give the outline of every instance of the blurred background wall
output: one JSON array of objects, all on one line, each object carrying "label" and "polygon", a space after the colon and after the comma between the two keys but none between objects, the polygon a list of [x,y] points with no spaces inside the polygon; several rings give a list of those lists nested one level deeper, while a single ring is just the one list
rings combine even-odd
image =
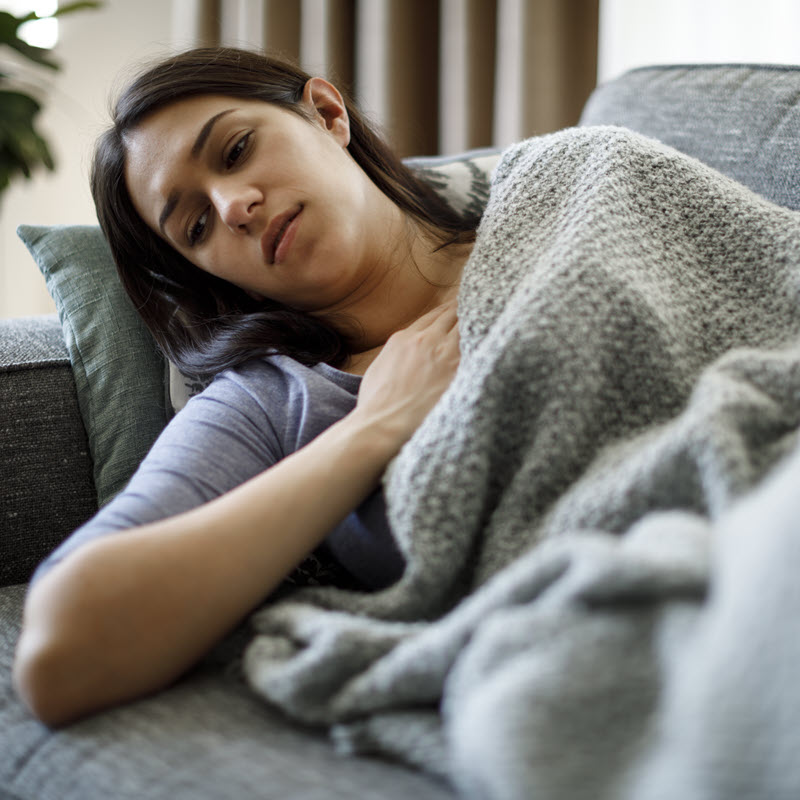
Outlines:
[{"label": "blurred background wall", "polygon": [[629,68],[651,64],[712,63],[759,63],[800,64],[800,2],[796,0],[601,0],[598,69],[598,79],[605,82]]},{"label": "blurred background wall", "polygon": [[[307,68],[345,80],[367,113],[380,124],[402,154],[448,152],[491,144],[504,145],[520,138],[572,124],[595,81],[609,80],[628,68],[652,63],[749,62],[800,63],[800,2],[796,0],[105,0],[103,9],[63,17],[55,52],[64,69],[55,75],[40,121],[58,164],[56,173],[38,172],[31,181],[17,181],[0,199],[0,318],[52,312],[53,308],[39,273],[14,231],[18,224],[95,224],[88,186],[88,167],[93,140],[106,124],[108,100],[127,75],[156,56],[201,42],[275,47],[300,59]],[[0,0],[0,11],[11,5]]]}]

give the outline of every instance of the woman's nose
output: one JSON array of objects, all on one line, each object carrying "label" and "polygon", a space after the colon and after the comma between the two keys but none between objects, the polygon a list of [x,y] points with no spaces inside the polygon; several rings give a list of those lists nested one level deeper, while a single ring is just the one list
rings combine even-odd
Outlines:
[{"label": "woman's nose", "polygon": [[259,204],[259,193],[253,189],[237,187],[225,187],[217,191],[214,200],[220,217],[224,224],[235,232],[248,232],[248,227],[254,220]]}]

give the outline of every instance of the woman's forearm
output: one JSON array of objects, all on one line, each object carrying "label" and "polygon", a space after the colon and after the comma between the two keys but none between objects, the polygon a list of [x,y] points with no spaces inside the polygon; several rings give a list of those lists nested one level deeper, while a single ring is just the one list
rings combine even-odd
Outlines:
[{"label": "woman's forearm", "polygon": [[385,466],[398,447],[398,437],[390,422],[352,413],[301,450],[226,495],[182,515],[92,541],[52,568],[30,591],[26,604],[24,629],[18,647],[13,676],[20,693],[37,716],[52,725],[63,724],[91,712],[157,690],[176,679],[279,584],[289,571],[376,487]]},{"label": "woman's forearm", "polygon": [[455,309],[450,303],[431,312],[390,337],[363,377],[355,409],[302,449],[223,496],[184,514],[86,543],[50,569],[29,591],[14,667],[14,685],[35,714],[50,725],[62,724],[94,711],[149,693],[170,684],[273,590],[292,568],[376,487],[387,464],[420,423],[448,385],[460,360]]}]

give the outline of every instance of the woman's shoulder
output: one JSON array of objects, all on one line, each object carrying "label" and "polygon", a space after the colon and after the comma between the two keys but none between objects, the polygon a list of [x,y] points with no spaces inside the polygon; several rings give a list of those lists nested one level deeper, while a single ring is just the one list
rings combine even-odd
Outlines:
[{"label": "woman's shoulder", "polygon": [[325,364],[307,366],[287,356],[274,355],[249,360],[219,373],[204,389],[190,398],[178,415],[185,418],[216,419],[242,416],[254,421],[268,419],[272,425],[293,427],[295,421],[309,415],[314,416],[322,410],[332,410],[337,414],[343,414],[354,405],[360,383],[360,378]]},{"label": "woman's shoulder", "polygon": [[216,385],[218,389],[227,386],[234,386],[246,391],[267,389],[275,391],[288,390],[301,385],[311,392],[320,392],[340,390],[356,394],[360,383],[360,377],[343,371],[322,362],[310,366],[284,355],[273,355],[251,359],[235,367],[225,370],[216,376],[209,387]]}]

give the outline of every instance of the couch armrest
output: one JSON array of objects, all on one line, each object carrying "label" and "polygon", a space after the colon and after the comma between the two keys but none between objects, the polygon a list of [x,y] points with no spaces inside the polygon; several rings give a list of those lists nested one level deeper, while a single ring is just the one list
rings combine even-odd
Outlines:
[{"label": "couch armrest", "polygon": [[0,320],[0,488],[0,585],[26,582],[39,561],[79,525],[92,515],[97,507],[88,443],[79,410],[74,382],[58,319],[56,315]]}]

